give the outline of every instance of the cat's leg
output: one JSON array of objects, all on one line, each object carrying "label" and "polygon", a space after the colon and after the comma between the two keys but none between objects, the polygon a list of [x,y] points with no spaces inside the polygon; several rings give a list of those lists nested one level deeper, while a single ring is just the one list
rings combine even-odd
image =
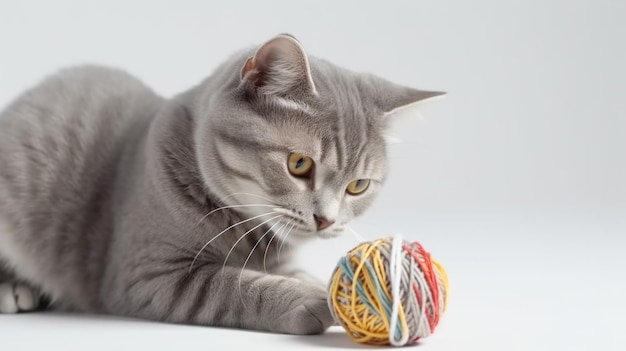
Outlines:
[{"label": "cat's leg", "polygon": [[[24,312],[32,311],[38,308],[40,304],[41,297],[38,291],[27,284],[20,282],[6,264],[2,257],[0,257],[0,314]],[[11,234],[9,226],[0,218],[0,239],[5,239],[0,241],[2,245],[6,245],[10,242],[6,240]]]},{"label": "cat's leg", "polygon": [[18,282],[6,269],[0,268],[0,313],[5,314],[23,312],[27,312],[35,310],[39,307],[41,299],[39,292],[35,289],[26,284]]},{"label": "cat's leg", "polygon": [[120,313],[141,318],[179,323],[241,328],[291,334],[321,334],[334,323],[326,301],[326,292],[323,287],[293,278],[224,266],[220,264],[209,264],[202,266],[174,270],[148,271],[137,275],[130,281],[123,282],[120,286],[126,286],[125,291],[117,295],[116,301],[107,301],[112,313]]},{"label": "cat's leg", "polygon": [[[271,271],[272,273],[294,278],[306,282],[317,285],[323,288],[323,289],[327,289],[327,283],[321,280],[307,271],[294,265],[290,264],[284,264],[278,266]],[[330,325],[340,325],[336,322],[332,322],[334,323]]]},{"label": "cat's leg", "polygon": [[284,276],[289,277],[295,278],[305,282],[318,285],[325,288],[325,283],[315,276],[303,269],[294,265],[288,264],[282,264],[271,270],[271,273]]}]

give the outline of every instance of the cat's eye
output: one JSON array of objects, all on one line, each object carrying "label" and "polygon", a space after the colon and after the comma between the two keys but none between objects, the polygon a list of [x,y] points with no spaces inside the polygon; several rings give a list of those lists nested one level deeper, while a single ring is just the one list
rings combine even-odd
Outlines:
[{"label": "cat's eye", "polygon": [[349,183],[346,189],[347,192],[352,195],[357,195],[363,193],[369,187],[370,181],[371,180],[365,179],[358,179]]},{"label": "cat's eye", "polygon": [[300,177],[304,177],[309,175],[312,169],[314,164],[313,160],[309,157],[298,153],[291,153],[288,159],[288,168],[290,173],[295,176]]}]

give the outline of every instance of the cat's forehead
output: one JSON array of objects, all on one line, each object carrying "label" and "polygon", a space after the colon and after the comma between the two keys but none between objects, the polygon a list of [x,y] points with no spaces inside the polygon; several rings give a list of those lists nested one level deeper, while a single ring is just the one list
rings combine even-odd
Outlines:
[{"label": "cat's forehead", "polygon": [[369,172],[367,167],[376,168],[385,158],[385,147],[380,124],[375,122],[381,118],[382,112],[368,95],[367,89],[363,89],[363,76],[343,69],[318,59],[312,59],[312,70],[317,89],[315,96],[307,100],[300,100],[279,96],[256,97],[250,101],[254,114],[267,123],[264,128],[251,130],[257,137],[262,136],[286,147],[288,151],[298,152],[311,156],[324,166],[342,173]]},{"label": "cat's forehead", "polygon": [[306,106],[306,111],[297,112],[288,110],[300,109],[294,105],[289,109],[284,109],[274,118],[276,131],[291,151],[300,152],[315,158],[321,165],[339,173],[345,173],[351,176],[355,173],[361,174],[370,172],[370,168],[379,168],[380,163],[384,161],[385,149],[384,141],[379,130],[369,122],[368,112],[362,109],[363,105],[356,105],[360,108],[352,108],[344,104],[328,102],[315,109],[311,106]]}]

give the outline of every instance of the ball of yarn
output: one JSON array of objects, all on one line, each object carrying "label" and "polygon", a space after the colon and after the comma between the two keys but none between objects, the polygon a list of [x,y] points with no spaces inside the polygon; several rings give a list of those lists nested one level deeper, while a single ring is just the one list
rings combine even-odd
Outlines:
[{"label": "ball of yarn", "polygon": [[447,307],[448,289],[448,277],[443,267],[417,242],[407,242],[398,237],[389,237],[359,244],[340,259],[334,271],[329,284],[328,303],[334,318],[348,333],[355,342],[367,344],[402,346],[415,343],[420,339],[431,335],[434,331]]}]

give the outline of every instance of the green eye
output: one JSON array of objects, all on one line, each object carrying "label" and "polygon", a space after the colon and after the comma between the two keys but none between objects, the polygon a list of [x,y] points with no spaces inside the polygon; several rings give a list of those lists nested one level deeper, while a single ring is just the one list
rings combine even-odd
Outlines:
[{"label": "green eye", "polygon": [[369,187],[370,181],[369,179],[359,179],[353,181],[349,183],[346,189],[347,192],[352,195],[357,195],[363,193]]},{"label": "green eye", "polygon": [[298,153],[291,153],[288,159],[288,166],[289,172],[293,175],[298,177],[302,177],[307,176],[310,172],[314,164],[313,160],[309,157]]}]

